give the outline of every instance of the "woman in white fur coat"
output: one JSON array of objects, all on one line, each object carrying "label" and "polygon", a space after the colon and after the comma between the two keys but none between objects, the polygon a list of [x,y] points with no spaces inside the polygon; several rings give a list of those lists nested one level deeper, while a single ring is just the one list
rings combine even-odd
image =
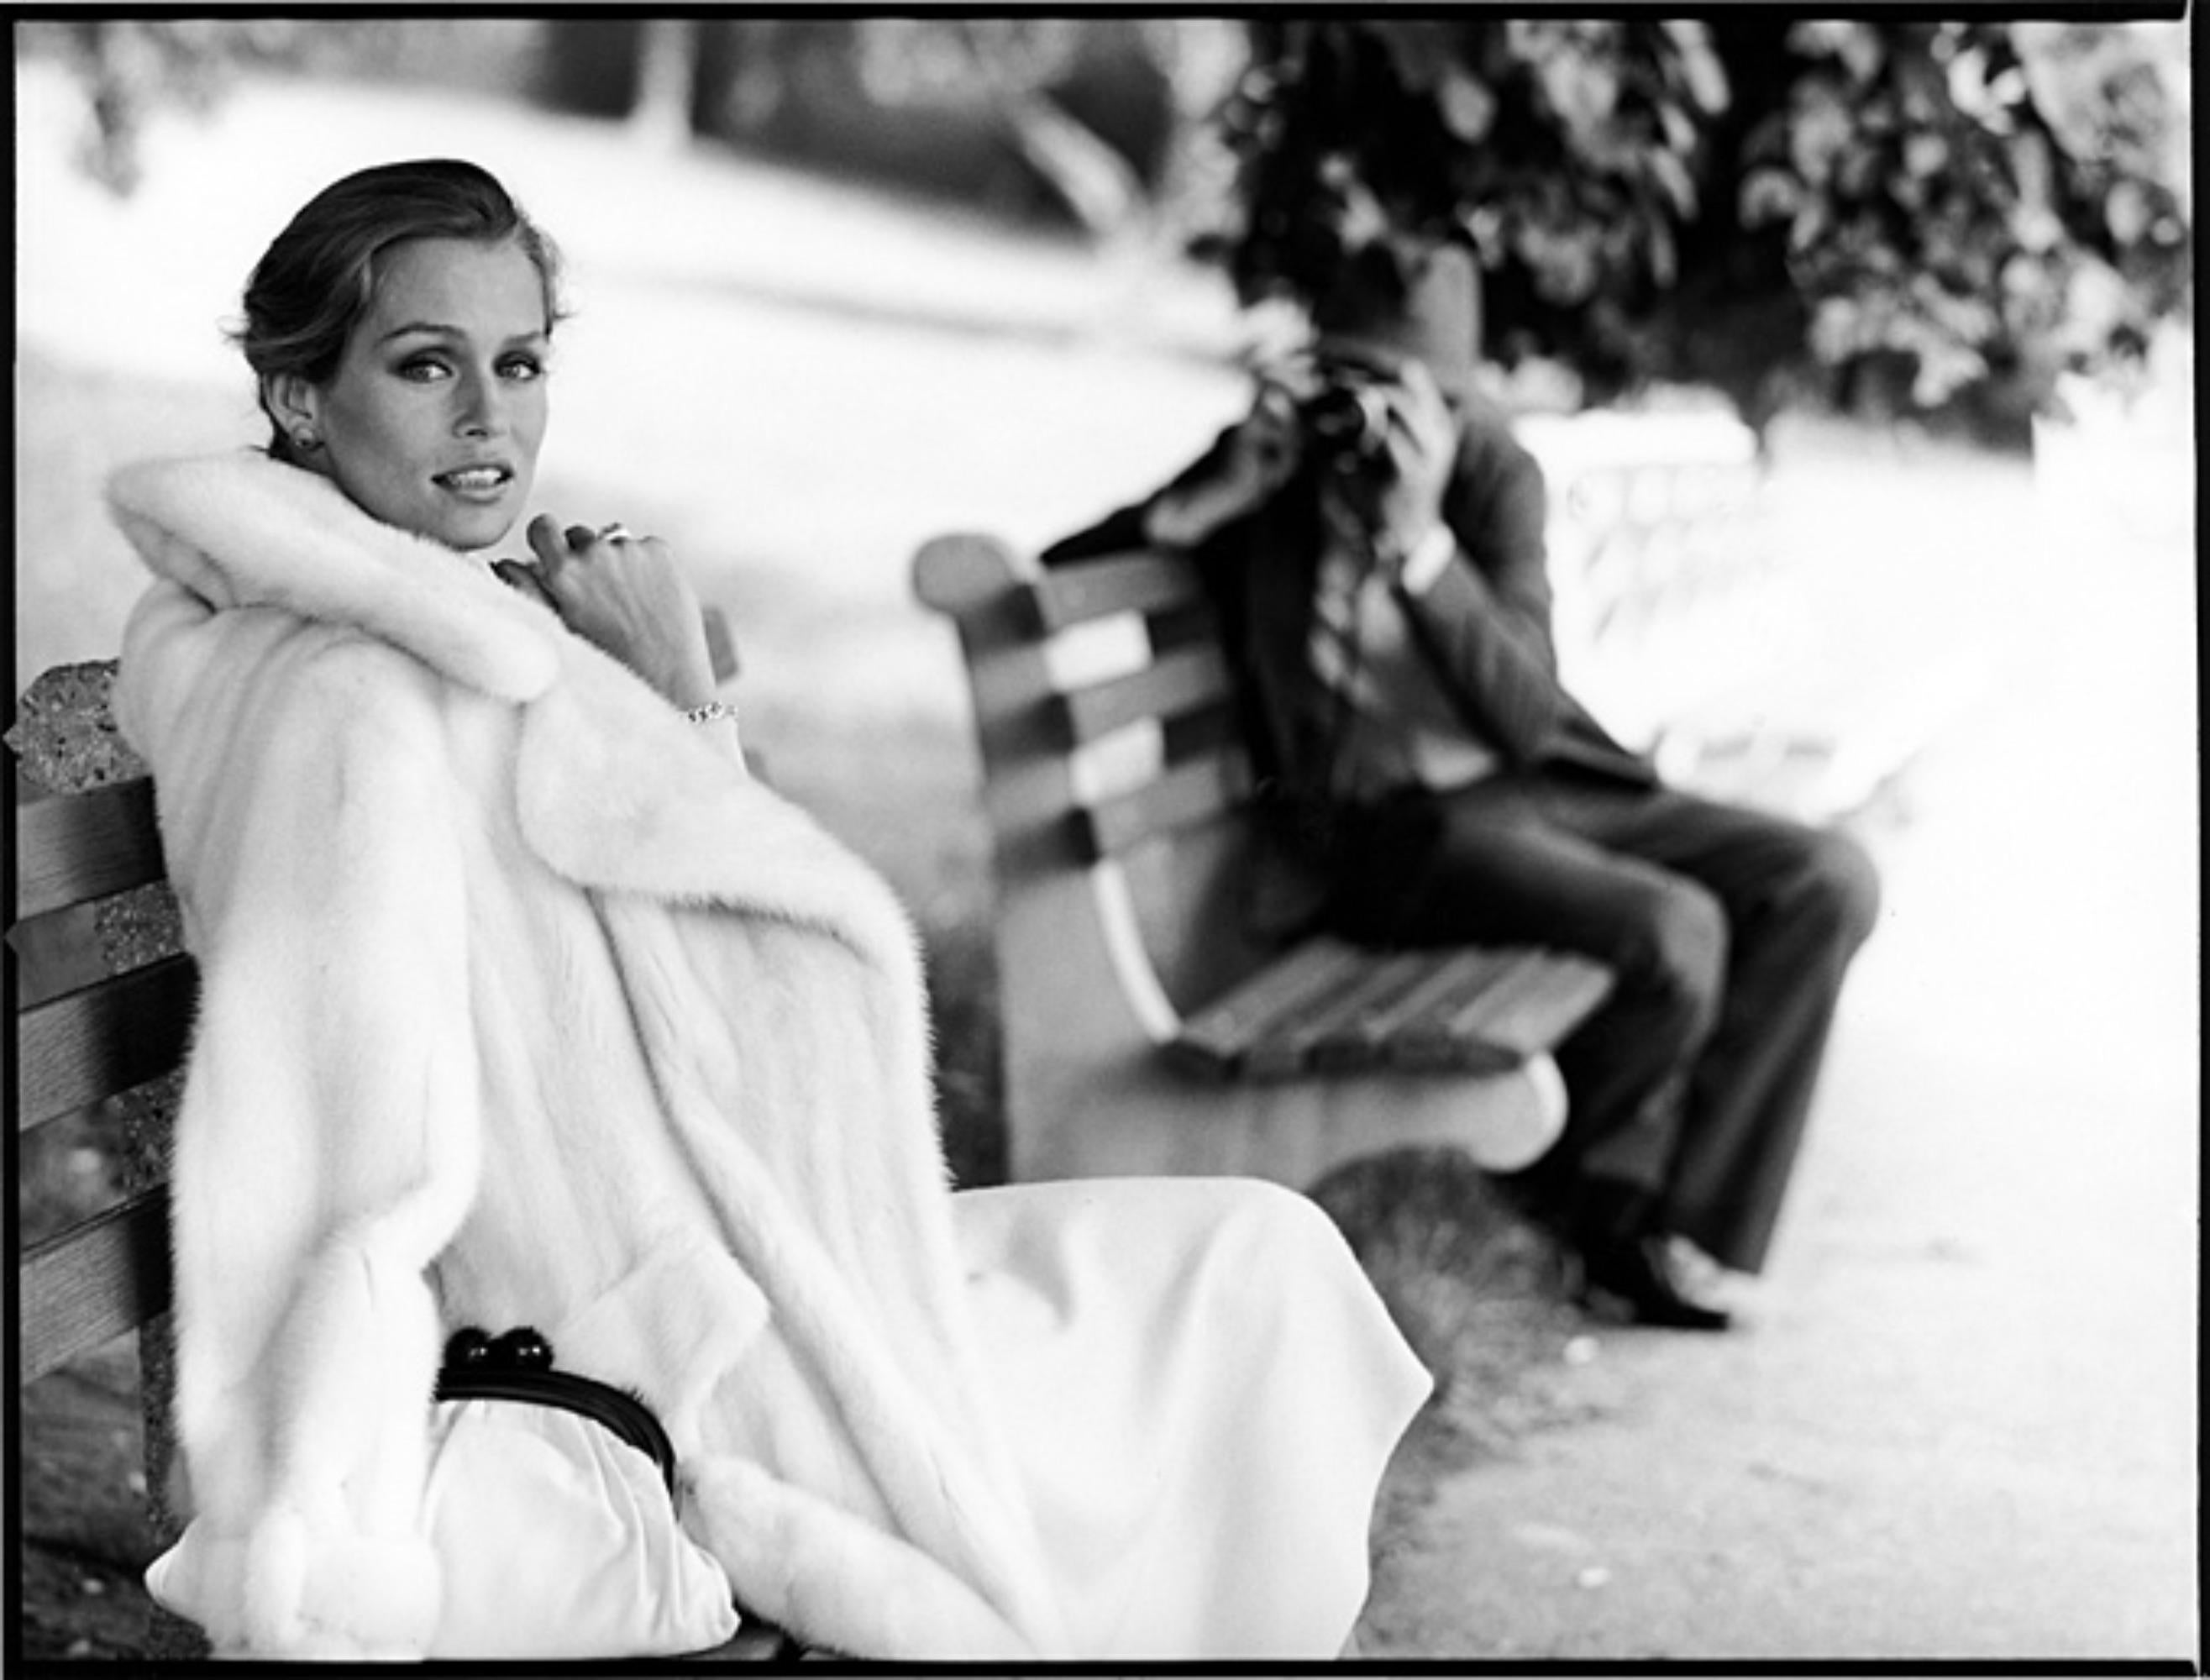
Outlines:
[{"label": "woman in white fur coat", "polygon": [[[813,1645],[879,1658],[1330,1657],[1344,1646],[1366,1593],[1368,1526],[1381,1469],[1428,1385],[1330,1224],[1302,1199],[1256,1182],[1087,1182],[949,1194],[931,1106],[927,1026],[915,936],[885,886],[806,815],[752,780],[713,686],[696,600],[662,543],[536,519],[528,562],[484,559],[522,511],[546,420],[546,355],[558,313],[553,252],[494,180],[469,164],[426,161],[348,176],[305,207],[256,268],[241,337],[275,432],[270,449],[130,468],[111,487],[114,514],[157,577],[129,625],[116,699],[119,723],[154,769],[165,847],[203,988],[174,1162],[180,1435],[191,1520],[148,1579],[226,1654],[604,1654],[701,1642],[696,1623],[587,1649],[500,1619],[478,1583],[534,1520],[469,1490],[432,1399],[444,1338],[462,1326],[541,1330],[563,1367],[636,1392],[663,1421],[679,1461],[681,1565],[709,1571],[722,1635],[734,1600]],[[661,1591],[643,1565],[617,1599]]]}]

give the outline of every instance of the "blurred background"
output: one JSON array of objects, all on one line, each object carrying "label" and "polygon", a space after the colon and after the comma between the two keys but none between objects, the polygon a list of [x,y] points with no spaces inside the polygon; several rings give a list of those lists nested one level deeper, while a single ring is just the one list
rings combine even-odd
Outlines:
[{"label": "blurred background", "polygon": [[[1849,998],[1820,1121],[1753,1341],[1692,1349],[1544,1320],[1499,1362],[1434,1197],[1372,1264],[1446,1379],[1434,1450],[1409,1456],[1385,1511],[1369,1650],[1410,1656],[2172,1656],[2193,1651],[2199,1058],[2191,74],[2184,22],[1804,21],[1754,8],[1705,21],[1208,17],[60,19],[16,24],[15,689],[57,662],[110,659],[144,575],[101,511],[100,485],[118,463],[261,441],[250,380],[223,335],[252,262],[300,202],[350,169],[405,155],[466,155],[502,177],[570,259],[540,509],[666,536],[736,632],[746,738],[775,779],[890,876],[927,940],[953,1165],[969,1183],[999,1175],[987,853],[963,676],[950,630],[911,603],[907,564],[927,535],[965,527],[1037,545],[1155,486],[1243,408],[1249,372],[1346,264],[1388,263],[1446,229],[1481,253],[1494,382],[1543,449],[1568,452],[1591,418],[1630,416],[1660,454],[1717,416],[1758,465],[1756,541],[1787,637],[1662,645],[1633,668],[1741,727],[1869,764],[1819,817],[1857,825],[1882,861],[1889,908]],[[131,1526],[127,1358],[51,1378],[27,1405],[25,1584],[36,1654],[128,1651],[144,1538]],[[106,1194],[98,1139],[23,1168],[20,1215]],[[1760,782],[1751,752],[1729,785],[1785,802]]]}]

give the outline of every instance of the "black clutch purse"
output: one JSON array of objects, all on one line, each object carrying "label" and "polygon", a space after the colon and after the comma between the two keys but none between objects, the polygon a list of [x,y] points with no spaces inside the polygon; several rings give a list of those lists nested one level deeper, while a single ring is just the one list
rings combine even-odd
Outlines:
[{"label": "black clutch purse", "polygon": [[676,1496],[676,1462],[673,1447],[662,1424],[639,1395],[575,1373],[554,1369],[554,1349],[538,1331],[524,1326],[494,1336],[475,1326],[460,1329],[448,1340],[434,1394],[437,1402],[488,1399],[539,1405],[566,1411],[596,1423],[653,1460],[673,1501]]}]

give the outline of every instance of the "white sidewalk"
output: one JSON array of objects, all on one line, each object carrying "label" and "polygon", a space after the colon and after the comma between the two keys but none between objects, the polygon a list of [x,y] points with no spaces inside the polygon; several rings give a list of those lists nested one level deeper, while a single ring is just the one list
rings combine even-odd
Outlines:
[{"label": "white sidewalk", "polygon": [[[2098,547],[2015,564],[1991,582],[2016,590],[2001,642],[2007,680],[1927,757],[1911,784],[1911,823],[1876,841],[1887,877],[1884,920],[1854,976],[1803,1167],[1748,1328],[1721,1339],[1603,1331],[1593,1361],[1557,1372],[1562,1399],[1600,1415],[1529,1439],[1517,1456],[1446,1478],[1382,1569],[1370,1655],[1700,1660],[2201,1659],[2197,1587],[2199,1228],[2199,850],[2190,553],[2113,536]],[[1999,535],[1999,509],[1974,510]]]}]

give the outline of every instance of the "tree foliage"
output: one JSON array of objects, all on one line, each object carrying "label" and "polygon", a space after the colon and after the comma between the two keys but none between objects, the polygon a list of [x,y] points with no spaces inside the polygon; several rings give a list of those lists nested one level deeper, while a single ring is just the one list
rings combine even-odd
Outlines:
[{"label": "tree foliage", "polygon": [[[1528,301],[1582,318],[1581,358],[1624,354],[1623,302],[1676,275],[1676,229],[1694,214],[1705,118],[1725,103],[1725,81],[1697,24],[1547,20],[1253,21],[1252,63],[1221,117],[1227,142],[1242,167],[1230,226],[1215,245],[1247,299],[1279,294],[1315,304],[1346,283],[1389,287],[1422,245],[1453,236],[1470,241],[1485,270],[1525,292]],[[1543,335],[1554,341],[1568,329],[1561,318]]]},{"label": "tree foliage", "polygon": [[1793,21],[1750,9],[1701,21],[1344,17],[1253,20],[1250,63],[1219,120],[1239,169],[1234,201],[1211,245],[1247,299],[1280,295],[1310,306],[1343,284],[1386,285],[1423,244],[1449,237],[1470,243],[1487,277],[1492,352],[1507,361],[1538,355],[1565,364],[1600,395],[1654,378],[1709,379],[1731,390],[1758,419],[1791,373],[1845,396],[1900,370],[1905,402],[1924,408],[1997,382],[2043,403],[2064,369],[2098,369],[2141,353],[2156,323],[2191,308],[2185,90],[2171,67],[2183,43],[2172,29],[2091,23]]},{"label": "tree foliage", "polygon": [[2188,298],[2187,208],[2164,168],[2171,136],[2156,67],[2108,28],[1950,22],[1893,25],[1799,23],[1790,43],[1809,60],[1787,98],[1748,137],[1741,189],[1746,224],[1784,231],[1790,280],[1812,304],[1810,347],[1821,363],[1839,366],[1873,354],[1900,353],[1913,368],[1913,400],[1929,406],[1993,373],[2016,372],[2044,386],[2059,370],[2141,353],[2155,321],[2185,308]]},{"label": "tree foliage", "polygon": [[[2183,24],[1797,18],[1774,9],[1709,9],[1697,17],[1254,13],[1246,19],[899,16],[729,19],[679,25],[692,124],[727,108],[740,113],[827,97],[809,56],[834,55],[859,108],[843,124],[905,142],[953,107],[986,111],[1030,167],[1094,234],[1195,222],[1247,300],[1280,296],[1309,305],[1345,283],[1386,290],[1410,256],[1438,238],[1468,240],[1483,266],[1490,353],[1507,366],[1537,358],[1570,372],[1594,399],[1654,379],[1716,384],[1756,422],[1793,394],[1922,408],[2000,393],[2014,411],[2048,405],[2065,371],[2109,371],[2139,355],[2159,324],[2191,311],[2189,140]],[[87,168],[127,190],[148,114],[164,102],[206,106],[241,66],[461,63],[495,31],[534,30],[555,70],[583,52],[607,115],[640,100],[635,21],[104,17],[19,25],[19,46],[68,53],[89,94]],[[680,129],[683,88],[661,90]]]}]

